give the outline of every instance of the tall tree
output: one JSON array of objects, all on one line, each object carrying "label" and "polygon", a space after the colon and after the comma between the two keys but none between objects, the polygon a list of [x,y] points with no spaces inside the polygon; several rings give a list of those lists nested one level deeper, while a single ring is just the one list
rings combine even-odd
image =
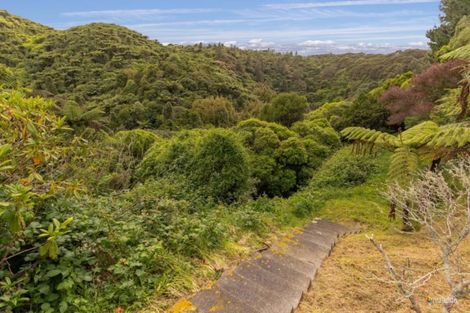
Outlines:
[{"label": "tall tree", "polygon": [[440,8],[443,13],[440,18],[441,24],[428,31],[427,36],[430,40],[430,46],[433,52],[435,52],[445,45],[447,45],[454,34],[455,28],[460,19],[465,16],[470,14],[470,1],[466,0],[442,0]]},{"label": "tall tree", "polygon": [[295,93],[281,93],[273,99],[271,103],[263,108],[262,117],[266,120],[280,123],[286,126],[290,126],[297,121],[301,120],[308,107],[308,103],[306,97]]}]

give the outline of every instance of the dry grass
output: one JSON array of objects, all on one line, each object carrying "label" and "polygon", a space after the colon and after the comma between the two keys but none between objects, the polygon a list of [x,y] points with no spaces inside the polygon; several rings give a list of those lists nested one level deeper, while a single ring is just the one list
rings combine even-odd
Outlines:
[{"label": "dry grass", "polygon": [[[403,300],[393,284],[379,280],[377,276],[388,280],[388,274],[385,269],[382,257],[362,233],[342,239],[334,249],[330,257],[325,260],[311,288],[304,298],[296,313],[367,312],[412,312],[407,301]],[[439,258],[438,253],[431,243],[418,233],[410,235],[394,233],[391,231],[374,236],[382,243],[395,265],[403,266],[408,257],[410,261],[417,277],[439,266]],[[430,305],[426,303],[428,297],[436,299],[446,295],[448,290],[446,284],[438,272],[425,286],[419,289],[417,296],[424,312],[441,312],[440,305]],[[470,298],[458,302],[452,312],[470,313]],[[466,266],[470,266],[470,242],[466,241],[462,253],[466,261]]]}]

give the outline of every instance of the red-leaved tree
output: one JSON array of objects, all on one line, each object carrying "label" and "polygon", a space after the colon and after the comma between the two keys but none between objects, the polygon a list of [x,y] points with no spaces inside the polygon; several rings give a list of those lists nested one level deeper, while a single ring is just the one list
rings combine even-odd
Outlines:
[{"label": "red-leaved tree", "polygon": [[388,123],[392,125],[401,124],[407,116],[425,117],[430,113],[436,102],[440,98],[444,95],[447,89],[459,87],[458,86],[462,78],[461,70],[465,62],[458,60],[453,60],[445,63],[435,63],[423,72],[413,77],[408,87],[402,88],[394,86],[387,90],[380,98],[380,102],[389,110],[391,114],[389,118]]}]

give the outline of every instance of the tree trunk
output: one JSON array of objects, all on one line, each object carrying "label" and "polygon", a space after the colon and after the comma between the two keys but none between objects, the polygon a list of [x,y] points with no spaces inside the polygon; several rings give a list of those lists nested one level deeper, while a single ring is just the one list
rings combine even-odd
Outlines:
[{"label": "tree trunk", "polygon": [[409,204],[407,203],[403,209],[402,216],[403,227],[402,230],[408,232],[412,232],[413,230],[412,223],[411,225],[410,219]]},{"label": "tree trunk", "polygon": [[388,216],[390,220],[395,220],[396,218],[396,203],[393,201],[391,201],[390,206],[389,214]]},{"label": "tree trunk", "polygon": [[467,81],[465,81],[461,83],[461,92],[458,99],[459,102],[461,107],[461,112],[458,117],[458,121],[462,121],[466,116],[468,111],[468,97],[470,93],[470,83]]},{"label": "tree trunk", "polygon": [[437,169],[441,162],[441,158],[438,158],[433,160],[430,168],[430,171],[435,172],[436,172]]}]

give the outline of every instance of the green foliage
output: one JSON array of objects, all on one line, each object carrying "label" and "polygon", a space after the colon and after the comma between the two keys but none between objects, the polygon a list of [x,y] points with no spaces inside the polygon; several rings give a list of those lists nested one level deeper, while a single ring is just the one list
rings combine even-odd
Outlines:
[{"label": "green foliage", "polygon": [[467,15],[460,20],[455,29],[455,34],[450,40],[448,47],[442,52],[440,57],[444,60],[455,59],[462,59],[467,61],[470,60],[470,35],[469,31],[470,25],[470,19]]},{"label": "green foliage", "polygon": [[209,124],[218,127],[224,127],[231,126],[235,124],[237,119],[235,111],[231,102],[223,97],[211,97],[204,99],[200,100],[196,100],[192,105],[192,109],[200,118],[204,124]]},{"label": "green foliage", "polygon": [[261,113],[261,117],[269,121],[276,122],[289,127],[294,123],[302,119],[304,114],[308,107],[307,98],[295,93],[282,93],[273,98],[273,99],[269,105],[266,105]]},{"label": "green foliage", "polygon": [[238,138],[232,132],[225,130],[209,130],[201,140],[191,166],[191,175],[192,181],[205,191],[204,193],[220,201],[227,202],[231,202],[238,199],[247,192],[249,187],[248,182],[250,175],[246,153]]},{"label": "green foliage", "polygon": [[185,174],[190,172],[191,167],[191,163],[196,153],[196,147],[199,146],[201,138],[201,131],[183,131],[173,138],[166,140],[157,142],[148,150],[138,168],[137,174],[140,178],[145,179],[151,177],[160,177],[168,173]]},{"label": "green foliage", "polygon": [[316,141],[320,144],[324,145],[332,149],[339,147],[340,143],[340,139],[339,135],[331,126],[329,122],[325,119],[315,119],[311,120],[306,120],[295,123],[291,129],[298,133],[301,137],[311,138]]},{"label": "green foliage", "polygon": [[314,171],[330,153],[340,145],[339,136],[330,125],[326,119],[318,119],[310,121],[303,121],[295,123],[291,130],[279,124],[261,121],[256,119],[250,119],[238,123],[237,130],[244,139],[244,144],[249,149],[251,169],[258,195],[266,194],[270,196],[285,196],[290,194],[307,183],[312,176]]},{"label": "green foliage", "polygon": [[406,184],[410,183],[414,175],[419,167],[419,158],[417,154],[416,150],[407,145],[403,145],[395,149],[391,160],[389,173],[389,177],[391,181],[400,183],[401,184]]},{"label": "green foliage", "polygon": [[[51,259],[57,259],[62,248],[62,240],[71,221],[71,218],[62,223],[55,219],[41,234],[39,228],[44,227],[41,223],[46,212],[49,201],[58,195],[76,192],[76,186],[64,177],[65,161],[73,151],[73,147],[64,146],[63,142],[69,139],[72,144],[75,138],[67,136],[64,120],[51,113],[52,103],[39,98],[30,98],[17,91],[0,92],[0,126],[2,130],[0,137],[0,230],[2,234],[0,241],[0,253],[3,257],[0,261],[0,276],[2,295],[0,299],[0,308],[8,312],[21,312],[28,308],[35,311],[52,312],[49,302],[56,301],[61,297],[49,291],[50,285],[56,283],[46,275],[47,283],[41,284],[41,268],[46,267],[49,261],[39,258],[46,255]],[[65,304],[63,304],[59,312],[65,312]],[[32,305],[39,302],[40,306]],[[45,244],[42,238],[46,238]]]},{"label": "green foliage", "polygon": [[336,130],[341,130],[345,128],[353,126],[369,128],[385,131],[391,131],[387,123],[390,113],[378,99],[391,87],[407,87],[413,75],[413,72],[408,72],[385,80],[377,87],[371,90],[365,91],[350,101],[342,101],[327,103],[316,109],[310,112],[306,116],[307,121],[322,118],[326,118]]},{"label": "green foliage", "polygon": [[278,136],[279,140],[285,140],[291,137],[296,136],[296,133],[288,128],[279,124],[262,121],[258,119],[253,118],[242,121],[237,125],[237,129],[241,131],[245,134],[245,139],[249,145],[253,144],[255,138],[254,137],[256,130],[263,127],[268,128],[274,132]]},{"label": "green foliage", "polygon": [[[395,136],[377,131],[358,127],[345,128],[341,133],[344,137],[355,142],[357,146],[356,151],[364,153],[371,152],[374,145],[380,145],[395,151],[390,165],[389,176],[392,181],[398,181],[404,184],[409,183],[418,168],[421,161],[426,162],[443,158],[449,158],[459,154],[464,154],[468,153],[468,147],[470,143],[469,129],[466,123],[449,124],[440,127],[432,121],[427,121],[410,128],[403,132]],[[422,155],[421,160],[418,153]]]},{"label": "green foliage", "polygon": [[431,40],[430,45],[433,52],[437,52],[443,47],[448,44],[455,32],[455,29],[458,23],[461,19],[463,17],[470,14],[470,3],[465,0],[441,0],[441,10],[443,14],[440,19],[441,20],[441,24],[429,31],[428,30],[427,37]]},{"label": "green foliage", "polygon": [[[63,30],[56,30],[25,20],[2,11],[0,18],[0,38],[3,44],[0,52],[0,76],[6,76],[3,82],[6,87],[15,86],[17,80],[20,85],[32,88],[36,94],[55,97],[72,126],[95,129],[110,127],[114,130],[144,127],[149,128],[177,129],[201,126],[194,119],[194,113],[191,109],[192,104],[199,99],[222,97],[231,102],[237,114],[229,110],[228,121],[233,124],[233,116],[241,115],[245,118],[257,116],[263,104],[271,102],[277,92],[294,92],[306,97],[309,103],[318,104],[343,97],[348,98],[377,86],[377,82],[410,70],[422,70],[428,63],[425,52],[414,50],[385,55],[345,54],[302,57],[268,51],[251,51],[220,45],[164,46],[124,27],[109,24],[95,23]],[[212,125],[219,126],[218,120],[211,120]],[[218,112],[227,115],[223,107]]]},{"label": "green foliage", "polygon": [[58,252],[58,246],[57,241],[58,237],[65,235],[67,231],[68,226],[73,220],[73,218],[69,218],[62,223],[60,223],[57,219],[53,218],[53,223],[49,224],[48,229],[41,229],[41,234],[37,237],[42,238],[47,238],[45,243],[39,248],[39,255],[45,257],[43,256],[47,256],[52,259],[56,259]]},{"label": "green foliage", "polygon": [[187,180],[188,187],[199,191],[206,197],[210,197],[223,202],[233,202],[248,191],[250,171],[245,150],[240,141],[234,133],[228,130],[218,129],[204,131],[187,131],[165,142],[158,142],[148,151],[139,167],[138,174],[143,179],[151,177],[161,177],[172,174],[181,175]]},{"label": "green foliage", "polygon": [[356,186],[365,183],[371,176],[377,172],[377,162],[373,156],[363,156],[352,154],[352,147],[348,147],[340,150],[325,162],[314,176],[311,184],[317,188],[320,187],[335,187],[340,188]]},{"label": "green foliage", "polygon": [[454,149],[461,150],[465,151],[470,143],[470,128],[467,123],[456,123],[454,124],[450,124],[440,127],[437,131],[426,144],[427,147],[434,148]]},{"label": "green foliage", "polygon": [[382,130],[389,130],[387,123],[390,113],[379,101],[377,96],[370,93],[365,93],[358,96],[351,104],[344,113],[342,127],[356,126]]},{"label": "green foliage", "polygon": [[116,133],[112,139],[112,143],[120,150],[122,151],[124,150],[129,152],[134,158],[142,159],[144,155],[151,146],[157,141],[158,137],[156,134],[150,131],[139,129],[124,131],[120,131]]}]

